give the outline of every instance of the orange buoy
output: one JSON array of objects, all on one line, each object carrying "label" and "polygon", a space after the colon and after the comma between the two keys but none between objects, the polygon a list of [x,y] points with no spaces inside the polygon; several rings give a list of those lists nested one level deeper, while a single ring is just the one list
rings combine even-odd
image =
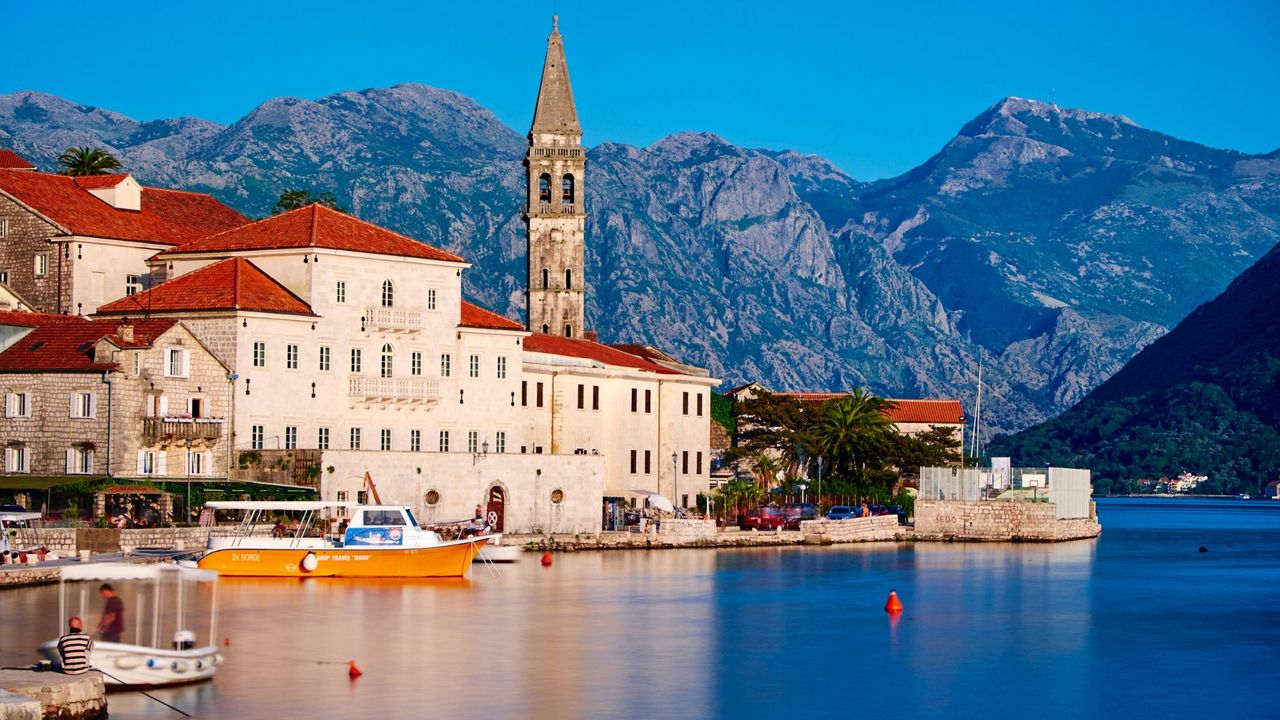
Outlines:
[{"label": "orange buoy", "polygon": [[550,567],[552,564],[552,557],[549,551],[544,551],[541,561],[542,566],[546,567]]},{"label": "orange buoy", "polygon": [[895,590],[891,590],[891,591],[884,607],[885,611],[894,614],[903,612],[903,605],[897,595]]},{"label": "orange buoy", "polygon": [[353,660],[349,660],[349,665],[348,674],[351,679],[354,679],[359,677],[363,674],[361,670],[360,671]]},{"label": "orange buoy", "polygon": [[229,637],[224,638],[224,646],[230,647],[229,646],[231,645],[231,641]]}]

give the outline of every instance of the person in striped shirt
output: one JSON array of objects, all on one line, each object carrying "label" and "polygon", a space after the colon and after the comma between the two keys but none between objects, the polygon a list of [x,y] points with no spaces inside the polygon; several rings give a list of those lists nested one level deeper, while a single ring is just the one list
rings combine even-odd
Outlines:
[{"label": "person in striped shirt", "polygon": [[90,654],[93,647],[93,642],[90,636],[83,631],[83,621],[78,617],[71,617],[68,622],[68,632],[59,638],[57,645],[61,660],[61,670],[64,674],[75,675],[83,674],[90,669]]}]

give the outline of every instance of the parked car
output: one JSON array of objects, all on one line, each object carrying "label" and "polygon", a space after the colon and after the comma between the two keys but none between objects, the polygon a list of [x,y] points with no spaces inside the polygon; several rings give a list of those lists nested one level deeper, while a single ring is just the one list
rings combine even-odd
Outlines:
[{"label": "parked car", "polygon": [[784,527],[788,518],[782,509],[766,506],[762,506],[749,511],[741,520],[739,526],[743,530],[776,530]]},{"label": "parked car", "polygon": [[784,512],[786,519],[785,529],[799,530],[801,521],[818,519],[819,515],[818,511],[815,505],[811,503],[795,503],[784,506]]},{"label": "parked car", "polygon": [[829,520],[840,520],[855,517],[854,509],[848,506],[838,505],[830,508],[826,516]]}]

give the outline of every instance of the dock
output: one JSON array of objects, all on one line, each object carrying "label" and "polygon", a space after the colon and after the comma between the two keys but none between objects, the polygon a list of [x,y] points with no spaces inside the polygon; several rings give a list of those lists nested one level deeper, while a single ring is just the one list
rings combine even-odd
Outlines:
[{"label": "dock", "polygon": [[39,672],[28,670],[0,670],[0,720],[95,720],[107,717],[107,698],[102,676],[96,670],[80,675],[67,675],[51,671]]}]

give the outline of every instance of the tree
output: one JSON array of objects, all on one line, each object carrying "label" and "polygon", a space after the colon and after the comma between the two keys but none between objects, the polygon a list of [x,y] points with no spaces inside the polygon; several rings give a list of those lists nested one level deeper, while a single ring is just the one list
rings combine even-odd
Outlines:
[{"label": "tree", "polygon": [[918,480],[919,467],[944,467],[957,465],[961,462],[960,441],[957,433],[946,427],[930,426],[929,430],[912,435],[898,435],[892,438],[887,458],[889,464],[897,467],[904,481],[913,481]]},{"label": "tree", "polygon": [[821,414],[810,426],[808,432],[808,444],[818,456],[823,457],[833,476],[847,478],[860,485],[872,478],[868,471],[881,470],[896,432],[894,425],[885,413],[891,408],[891,403],[860,388],[855,388],[845,397],[833,399],[823,405]]},{"label": "tree", "polygon": [[301,189],[287,190],[282,192],[272,210],[272,215],[302,208],[312,204],[320,204],[337,211],[345,213],[345,209],[339,205],[335,196],[327,191],[313,196],[310,190]]},{"label": "tree", "polygon": [[760,452],[754,459],[751,468],[759,486],[766,489],[772,485],[774,479],[777,475],[780,468],[778,463],[771,456],[764,452]]},{"label": "tree", "polygon": [[757,505],[764,499],[765,491],[755,483],[734,479],[723,486],[716,491],[716,507],[723,511],[732,511],[733,515],[741,514],[747,509]]},{"label": "tree", "polygon": [[115,156],[103,149],[84,147],[69,147],[56,159],[60,168],[59,173],[70,176],[87,176],[107,174],[112,171],[121,169],[122,165]]},{"label": "tree", "polygon": [[802,401],[793,396],[773,394],[762,390],[754,397],[742,401],[738,404],[736,419],[736,445],[726,453],[726,460],[753,459],[765,450],[773,451],[780,461],[773,471],[784,470],[790,475],[800,474],[800,455],[813,456],[812,448],[808,447],[806,431],[821,407],[814,403]]}]

